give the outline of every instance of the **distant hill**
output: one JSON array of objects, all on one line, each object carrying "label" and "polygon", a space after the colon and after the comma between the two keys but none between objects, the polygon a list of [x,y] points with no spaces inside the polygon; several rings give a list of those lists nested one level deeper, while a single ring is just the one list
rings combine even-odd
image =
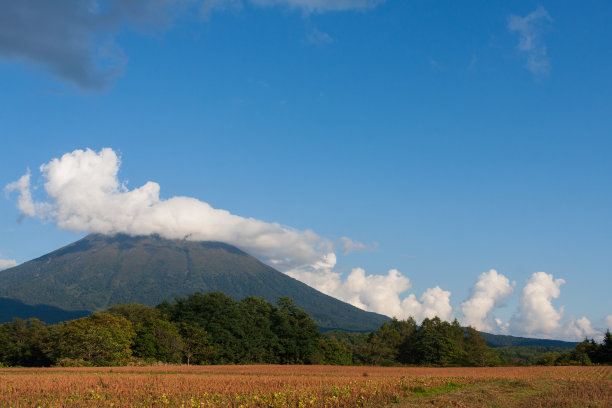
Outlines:
[{"label": "distant hill", "polygon": [[63,321],[71,320],[87,316],[91,313],[85,310],[68,311],[53,306],[43,305],[28,305],[16,300],[4,298],[0,298],[0,323],[10,321],[15,318],[27,319],[31,317],[35,317],[42,321],[50,324],[54,324]]},{"label": "distant hill", "polygon": [[570,342],[558,340],[529,338],[506,335],[498,335],[482,332],[480,332],[486,341],[489,347],[525,346],[538,346],[545,347],[568,348],[574,348],[579,342]]},{"label": "distant hill", "polygon": [[196,292],[220,291],[236,299],[257,295],[275,304],[279,296],[291,297],[297,306],[307,311],[322,329],[342,329],[352,331],[374,331],[389,317],[365,311],[326,295],[274,269],[235,247],[219,242],[197,242],[181,240],[168,240],[156,236],[134,237],[124,235],[108,236],[92,234],[74,243],[36,259],[0,272],[0,296],[19,303],[4,303],[2,320],[6,321],[11,314],[23,316],[23,307],[39,305],[26,311],[36,317],[49,316],[41,311],[40,307],[52,307],[60,309],[58,316],[65,312],[99,311],[118,303],[136,303],[152,305]]}]

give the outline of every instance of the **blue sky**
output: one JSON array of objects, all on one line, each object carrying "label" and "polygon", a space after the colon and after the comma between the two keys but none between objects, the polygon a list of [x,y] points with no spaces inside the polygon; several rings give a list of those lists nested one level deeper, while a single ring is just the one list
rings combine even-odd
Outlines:
[{"label": "blue sky", "polygon": [[[159,1],[159,7],[136,7],[147,2],[107,1],[83,10],[83,2],[60,1],[52,5],[34,0],[9,2],[0,29],[0,86],[1,184],[6,187],[30,170],[33,200],[60,206],[48,193],[40,166],[75,150],[93,150],[80,163],[97,158],[108,147],[120,158],[120,165],[109,156],[103,165],[118,168],[118,179],[130,191],[153,181],[160,185],[160,201],[179,196],[191,197],[243,217],[282,225],[282,233],[314,231],[316,254],[335,253],[336,262],[317,269],[291,246],[282,254],[290,259],[282,270],[352,304],[390,314],[392,310],[424,317],[432,310],[493,331],[542,337],[575,338],[594,335],[612,325],[612,250],[612,161],[611,3],[604,1],[576,2],[482,1],[465,5],[450,1],[286,0]],[[39,212],[25,217],[16,206],[19,191],[8,191],[0,204],[0,259],[24,262],[69,243],[95,229],[90,221],[68,231],[60,217]],[[275,261],[270,254],[254,244],[251,251],[266,262]],[[347,241],[357,250],[343,253]],[[224,231],[205,237],[223,239]]]}]

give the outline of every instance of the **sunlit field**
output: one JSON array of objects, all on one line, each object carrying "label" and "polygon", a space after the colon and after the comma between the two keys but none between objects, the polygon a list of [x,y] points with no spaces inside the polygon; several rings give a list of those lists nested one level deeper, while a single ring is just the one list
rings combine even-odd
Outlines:
[{"label": "sunlit field", "polygon": [[9,368],[0,370],[0,407],[160,407],[164,406],[185,407],[319,407],[434,406],[487,406],[612,407],[612,367],[536,367],[514,368],[405,368],[306,366],[158,366],[153,367],[73,368]]}]

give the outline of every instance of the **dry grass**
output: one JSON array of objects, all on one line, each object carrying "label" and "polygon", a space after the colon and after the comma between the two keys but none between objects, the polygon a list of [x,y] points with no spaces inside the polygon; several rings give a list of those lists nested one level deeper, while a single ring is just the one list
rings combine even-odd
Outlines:
[{"label": "dry grass", "polygon": [[163,406],[188,407],[334,407],[387,406],[396,403],[401,407],[416,406],[512,407],[517,406],[574,407],[612,407],[612,367],[449,368],[396,368],[317,366],[160,366],[156,367],[88,368],[0,369],[0,407],[159,407]]}]

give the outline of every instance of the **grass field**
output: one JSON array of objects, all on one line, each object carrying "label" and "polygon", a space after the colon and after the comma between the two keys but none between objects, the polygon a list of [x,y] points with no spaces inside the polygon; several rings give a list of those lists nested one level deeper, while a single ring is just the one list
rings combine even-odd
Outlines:
[{"label": "grass field", "polygon": [[40,369],[14,368],[0,369],[0,407],[299,407],[361,407],[394,406],[399,408],[415,406],[458,407],[612,407],[612,367],[537,367],[509,368],[406,368],[308,366],[161,366],[155,367],[75,368],[46,368]]}]

